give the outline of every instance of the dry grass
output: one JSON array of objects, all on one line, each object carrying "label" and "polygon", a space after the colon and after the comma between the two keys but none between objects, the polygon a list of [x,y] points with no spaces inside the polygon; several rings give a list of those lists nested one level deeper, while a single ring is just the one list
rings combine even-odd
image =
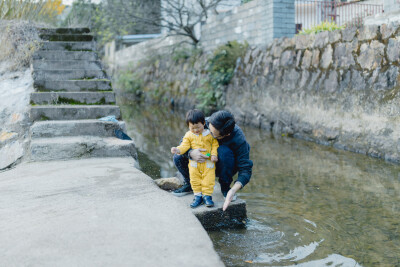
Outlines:
[{"label": "dry grass", "polygon": [[25,21],[5,20],[0,20],[0,61],[7,61],[8,69],[12,71],[28,67],[31,62],[33,54],[36,50],[40,48],[39,27],[44,26],[39,24]]}]

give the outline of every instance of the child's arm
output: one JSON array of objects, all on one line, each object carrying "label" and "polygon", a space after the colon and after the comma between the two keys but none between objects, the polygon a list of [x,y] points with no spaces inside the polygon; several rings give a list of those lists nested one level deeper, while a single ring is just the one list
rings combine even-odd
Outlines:
[{"label": "child's arm", "polygon": [[181,144],[176,148],[179,150],[179,154],[181,154],[181,155],[187,152],[191,147],[191,133],[189,132],[187,132],[183,138]]},{"label": "child's arm", "polygon": [[212,138],[212,142],[211,157],[211,161],[216,162],[218,161],[218,155],[217,150],[219,146],[219,144],[217,140],[218,139]]}]

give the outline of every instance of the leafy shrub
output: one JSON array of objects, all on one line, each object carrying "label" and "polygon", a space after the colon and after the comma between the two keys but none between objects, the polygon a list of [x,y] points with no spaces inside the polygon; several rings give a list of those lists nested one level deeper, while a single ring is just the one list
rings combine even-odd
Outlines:
[{"label": "leafy shrub", "polygon": [[304,29],[297,34],[309,34],[313,33],[315,34],[324,31],[332,31],[339,30],[345,28],[345,26],[339,26],[334,22],[329,22],[325,21],[308,29]]},{"label": "leafy shrub", "polygon": [[209,78],[207,81],[202,81],[201,86],[195,90],[196,97],[199,103],[198,107],[205,110],[207,112],[217,109],[225,105],[223,97],[224,95],[226,85],[228,85],[233,76],[236,65],[237,59],[244,56],[248,46],[247,41],[243,44],[236,41],[231,41],[226,44],[218,47],[214,52],[213,56],[210,61],[210,64],[207,71]]},{"label": "leafy shrub", "polygon": [[57,16],[61,14],[65,7],[62,3],[62,0],[2,0],[0,2],[0,19],[7,20],[21,20],[43,22],[47,23],[56,24]]},{"label": "leafy shrub", "polygon": [[143,91],[144,84],[142,79],[141,79],[130,70],[126,70],[119,73],[119,74],[116,81],[117,85],[118,88],[123,90],[127,92],[134,93],[137,98],[141,98]]}]

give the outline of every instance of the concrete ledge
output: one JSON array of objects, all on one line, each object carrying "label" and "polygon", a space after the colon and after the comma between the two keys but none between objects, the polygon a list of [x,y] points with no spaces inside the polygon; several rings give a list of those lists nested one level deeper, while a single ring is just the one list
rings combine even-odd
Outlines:
[{"label": "concrete ledge", "polygon": [[108,80],[64,80],[54,81],[38,80],[34,80],[34,88],[38,91],[67,91],[71,92],[76,91],[112,91],[111,82]]},{"label": "concrete ledge", "polygon": [[43,41],[40,50],[55,50],[74,51],[95,51],[95,43],[93,42],[55,42]]},{"label": "concrete ledge", "polygon": [[22,164],[7,172],[0,173],[0,256],[0,266],[7,266],[134,266],[150,267],[155,266],[171,267],[182,266],[224,266],[214,249],[211,241],[206,232],[187,206],[183,204],[170,194],[159,189],[149,177],[133,167],[135,162],[132,158],[108,158],[64,161],[28,163]]},{"label": "concrete ledge", "polygon": [[125,126],[124,122],[115,123],[113,122],[94,120],[69,120],[67,121],[44,121],[36,122],[30,127],[31,135],[31,139],[42,138],[56,137],[67,136],[92,136],[115,137],[114,130],[120,129],[124,130]]},{"label": "concrete ledge", "polygon": [[39,59],[52,60],[89,60],[91,61],[98,60],[98,56],[96,52],[84,51],[58,51],[44,50],[40,50],[36,52],[35,52],[33,56],[34,61],[35,60]]},{"label": "concrete ledge", "polygon": [[84,60],[50,60],[40,59],[37,59],[33,60],[33,68],[36,70],[73,70],[77,69],[86,70],[102,70],[102,66],[100,61],[96,60],[92,61],[83,59]]},{"label": "concrete ledge", "polygon": [[90,104],[102,105],[104,104],[113,105],[116,103],[114,92],[36,92],[31,94],[30,98],[31,100],[31,104],[47,105],[71,104],[75,105],[79,104],[84,105]]},{"label": "concrete ledge", "polygon": [[83,69],[63,70],[64,69],[58,70],[53,70],[50,69],[46,70],[34,70],[32,75],[34,80],[43,80],[52,81],[66,80],[93,79],[108,79],[107,75],[106,74],[103,70],[87,70]]},{"label": "concrete ledge", "polygon": [[65,41],[76,42],[87,41],[91,41],[93,40],[93,36],[88,34],[40,34],[40,38],[43,40],[54,41]]},{"label": "concrete ledge", "polygon": [[48,105],[46,106],[32,106],[30,112],[30,118],[32,121],[45,120],[73,120],[92,119],[96,119],[110,115],[114,115],[118,120],[120,117],[120,110],[118,106],[108,105],[69,105],[71,106],[66,105],[62,106],[56,105]]}]

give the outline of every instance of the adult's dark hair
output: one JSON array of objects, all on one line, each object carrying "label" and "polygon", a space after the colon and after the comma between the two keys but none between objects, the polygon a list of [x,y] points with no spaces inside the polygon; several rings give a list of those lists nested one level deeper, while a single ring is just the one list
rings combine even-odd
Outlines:
[{"label": "adult's dark hair", "polygon": [[212,114],[208,121],[218,130],[221,136],[224,136],[230,134],[234,129],[235,125],[235,121],[234,117],[230,112],[225,110],[221,110]]},{"label": "adult's dark hair", "polygon": [[195,109],[193,110],[189,110],[186,114],[186,122],[188,126],[190,124],[188,123],[196,124],[200,122],[203,124],[205,124],[205,116],[203,112],[199,110]]}]

